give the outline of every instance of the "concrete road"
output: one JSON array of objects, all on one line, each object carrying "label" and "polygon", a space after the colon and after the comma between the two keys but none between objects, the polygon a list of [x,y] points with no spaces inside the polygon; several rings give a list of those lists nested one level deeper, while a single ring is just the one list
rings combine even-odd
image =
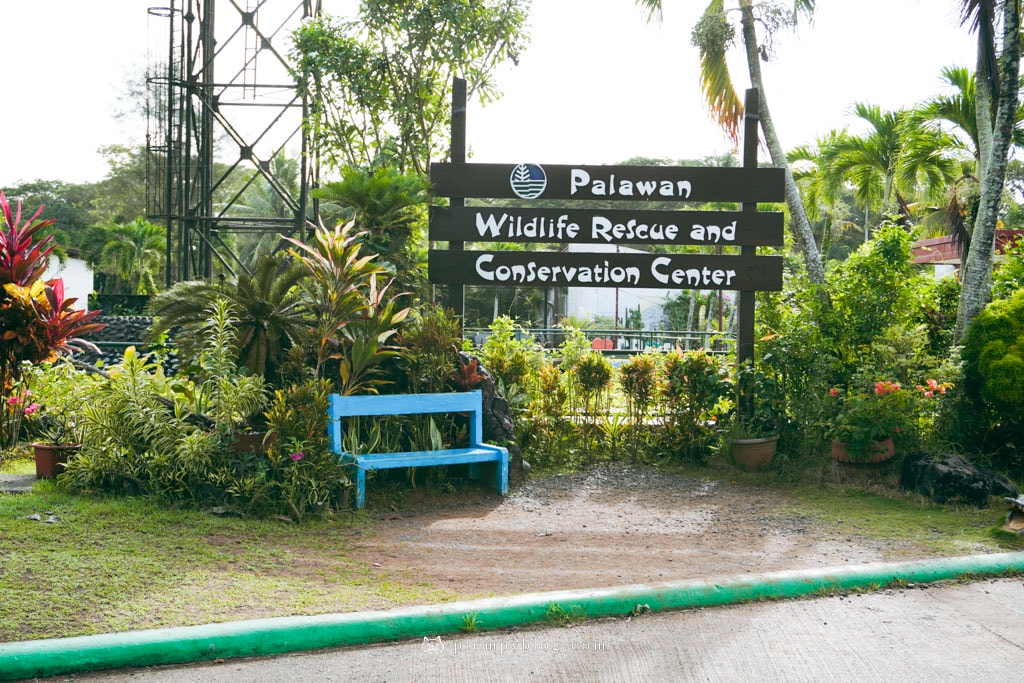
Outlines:
[{"label": "concrete road", "polygon": [[1018,578],[947,584],[775,602],[762,602],[585,622],[570,626],[535,627],[451,636],[257,659],[240,659],[182,667],[164,667],[68,677],[62,680],[116,682],[362,681],[771,681],[1018,682],[1024,679],[1024,579]]}]

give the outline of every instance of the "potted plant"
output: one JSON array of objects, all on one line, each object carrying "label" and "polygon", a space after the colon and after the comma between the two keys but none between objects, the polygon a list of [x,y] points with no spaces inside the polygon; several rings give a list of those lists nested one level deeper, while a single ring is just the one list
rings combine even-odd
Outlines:
[{"label": "potted plant", "polygon": [[732,427],[728,434],[729,448],[736,466],[748,471],[757,471],[769,469],[776,453],[781,423],[785,415],[783,394],[775,378],[754,368],[752,364],[747,363],[737,368],[738,404]]},{"label": "potted plant", "polygon": [[897,382],[883,380],[876,383],[871,391],[858,391],[844,396],[841,390],[834,388],[830,391],[830,395],[841,402],[830,427],[829,434],[832,439],[832,457],[841,462],[879,462],[890,459],[895,453],[895,444],[893,438],[899,431],[908,413],[910,396]]},{"label": "potted plant", "polygon": [[61,360],[54,363],[27,369],[24,380],[33,387],[31,405],[36,407],[26,434],[34,440],[31,444],[35,457],[37,477],[50,478],[61,472],[69,457],[80,449],[83,441],[83,407],[89,403],[88,397],[94,378],[78,370],[69,361]]}]

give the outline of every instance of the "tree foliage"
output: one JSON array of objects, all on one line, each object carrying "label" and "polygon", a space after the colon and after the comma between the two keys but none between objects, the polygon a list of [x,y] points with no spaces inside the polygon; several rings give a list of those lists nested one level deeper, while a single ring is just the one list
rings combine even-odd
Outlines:
[{"label": "tree foliage", "polygon": [[[809,19],[815,10],[815,0],[795,0],[789,5],[772,1],[755,3],[751,0],[738,0],[742,39],[750,80],[759,93],[759,113],[760,127],[774,166],[785,170],[785,201],[790,214],[789,224],[797,247],[804,259],[804,264],[813,283],[824,284],[824,267],[800,193],[774,125],[768,104],[761,72],[761,61],[770,59],[775,35],[784,27],[795,27],[801,15]],[[711,0],[692,35],[693,42],[700,52],[700,76],[704,99],[713,117],[730,137],[737,141],[745,111],[733,84],[726,58],[727,48],[731,45],[735,31],[730,23],[724,0]],[[636,4],[644,10],[649,20],[661,18],[662,0],[636,0]],[[757,33],[759,25],[764,36],[759,40]]]},{"label": "tree foliage", "polygon": [[430,160],[445,157],[452,82],[454,76],[467,80],[467,95],[488,102],[499,96],[491,75],[497,65],[508,60],[516,61],[525,43],[526,2],[522,0],[488,0],[472,2],[465,0],[363,0],[357,21],[340,21],[327,15],[303,25],[294,36],[293,58],[301,89],[312,95],[318,105],[311,117],[312,129],[326,158],[337,166],[369,166],[379,159],[404,171],[426,172]]},{"label": "tree foliage", "polygon": [[359,241],[364,251],[378,255],[381,265],[389,271],[403,291],[426,293],[427,279],[425,270],[426,258],[426,207],[429,197],[429,182],[425,176],[414,172],[402,173],[393,167],[384,166],[369,170],[344,168],[341,181],[329,182],[315,194],[333,204],[350,209],[355,228],[360,234]]},{"label": "tree foliage", "polygon": [[116,276],[130,294],[154,294],[157,290],[156,282],[164,264],[164,253],[166,245],[166,238],[164,229],[141,218],[121,225],[110,226],[106,231],[107,238],[101,252],[101,265],[108,272]]}]

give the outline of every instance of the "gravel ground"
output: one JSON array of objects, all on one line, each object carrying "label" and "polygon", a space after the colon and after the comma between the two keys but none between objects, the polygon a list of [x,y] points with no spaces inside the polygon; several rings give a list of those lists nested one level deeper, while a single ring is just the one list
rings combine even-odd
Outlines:
[{"label": "gravel ground", "polygon": [[596,587],[858,563],[924,558],[935,553],[904,542],[870,539],[848,532],[839,524],[823,522],[795,511],[795,502],[783,489],[732,482],[722,478],[699,479],[628,464],[597,466],[585,472],[532,478],[502,499],[481,489],[456,499],[410,501],[400,511],[379,514],[376,531],[355,540],[351,559],[364,561],[376,568],[471,596]]}]

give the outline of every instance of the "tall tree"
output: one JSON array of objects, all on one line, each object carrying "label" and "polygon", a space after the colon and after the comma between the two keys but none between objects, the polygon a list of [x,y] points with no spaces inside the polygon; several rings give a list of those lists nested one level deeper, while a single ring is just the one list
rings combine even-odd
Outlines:
[{"label": "tall tree", "polygon": [[487,102],[498,95],[491,77],[494,67],[507,60],[516,61],[525,41],[526,0],[481,0],[473,3],[460,0],[362,0],[358,22],[341,22],[327,16],[304,24],[296,33],[293,53],[301,87],[312,94],[319,105],[310,118],[324,154],[337,166],[367,167],[377,162],[395,166],[401,171],[425,172],[431,158],[443,158],[448,148],[444,132],[449,118],[452,80],[456,75],[467,80],[468,95]]},{"label": "tall tree", "polygon": [[[963,268],[961,292],[954,335],[957,340],[962,339],[970,323],[991,299],[991,274],[995,245],[995,232],[1006,174],[1009,148],[1012,143],[1018,103],[1021,49],[1020,21],[1021,17],[1021,0],[960,0],[965,23],[970,21],[978,39],[978,54],[975,89],[981,184],[979,205],[972,234],[969,253]],[[996,15],[1001,5],[1002,12],[1001,53],[996,43]]]},{"label": "tall tree", "polygon": [[[772,119],[762,78],[760,61],[769,59],[771,36],[785,26],[795,26],[801,14],[809,19],[813,14],[816,0],[794,0],[789,12],[778,2],[765,1],[755,4],[753,0],[738,0],[743,41],[750,81],[760,94],[760,124],[774,166],[785,170],[785,196],[795,243],[803,256],[809,279],[818,285],[825,282],[823,262],[796,183]],[[705,99],[713,116],[728,134],[737,139],[743,117],[743,105],[735,89],[726,61],[726,52],[735,38],[735,29],[727,17],[724,0],[711,0],[693,32],[693,41],[700,51],[701,81]],[[648,20],[661,18],[662,0],[636,0],[637,5],[646,11]],[[765,30],[766,40],[759,43],[757,36],[757,23]]]}]

